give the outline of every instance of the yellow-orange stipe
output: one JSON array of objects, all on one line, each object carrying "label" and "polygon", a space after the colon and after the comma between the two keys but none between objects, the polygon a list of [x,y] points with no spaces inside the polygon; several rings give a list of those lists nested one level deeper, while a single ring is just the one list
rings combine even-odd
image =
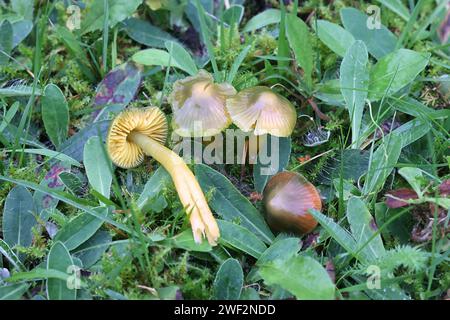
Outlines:
[{"label": "yellow-orange stipe", "polygon": [[205,235],[211,245],[216,245],[220,234],[217,223],[213,216],[202,191],[195,177],[181,157],[163,145],[167,135],[167,123],[164,115],[158,108],[150,107],[141,109],[128,109],[117,116],[111,125],[107,140],[108,151],[113,162],[117,165],[124,168],[131,168],[141,163],[145,155],[151,156],[163,166],[171,176],[180,199],[189,217],[195,241],[200,244]]}]

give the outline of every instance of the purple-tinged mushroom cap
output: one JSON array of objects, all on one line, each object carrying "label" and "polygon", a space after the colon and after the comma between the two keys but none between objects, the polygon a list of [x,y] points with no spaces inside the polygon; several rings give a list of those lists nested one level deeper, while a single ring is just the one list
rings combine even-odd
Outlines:
[{"label": "purple-tinged mushroom cap", "polygon": [[291,135],[296,123],[297,116],[295,108],[288,100],[267,87],[261,86],[256,86],[242,91],[233,97],[227,100],[227,108],[233,121],[239,128],[245,132],[253,130],[255,135],[269,134],[280,137],[287,137]]},{"label": "purple-tinged mushroom cap", "polygon": [[229,83],[215,84],[212,75],[201,69],[196,76],[191,76],[181,80],[176,81],[173,86],[173,91],[169,97],[169,103],[171,104],[173,113],[172,125],[176,134],[185,137],[202,137],[213,136],[221,132],[231,124],[231,120],[225,105],[226,99],[236,94],[236,91]]}]

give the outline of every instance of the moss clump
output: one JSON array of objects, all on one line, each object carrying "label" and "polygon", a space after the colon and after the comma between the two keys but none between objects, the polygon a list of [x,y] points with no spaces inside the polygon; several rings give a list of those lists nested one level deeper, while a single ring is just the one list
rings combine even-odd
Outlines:
[{"label": "moss clump", "polygon": [[[209,268],[204,268],[198,265],[188,252],[180,251],[165,247],[167,248],[152,248],[149,263],[143,271],[136,259],[126,258],[114,248],[104,255],[99,265],[101,266],[101,272],[91,275],[90,280],[98,285],[90,286],[95,289],[95,293],[103,297],[107,297],[107,290],[110,290],[121,293],[130,299],[156,299],[158,290],[165,287],[176,286],[180,288],[183,298],[188,299],[207,299],[211,297],[211,285],[213,277]],[[129,251],[133,254],[134,249],[131,247]]]}]

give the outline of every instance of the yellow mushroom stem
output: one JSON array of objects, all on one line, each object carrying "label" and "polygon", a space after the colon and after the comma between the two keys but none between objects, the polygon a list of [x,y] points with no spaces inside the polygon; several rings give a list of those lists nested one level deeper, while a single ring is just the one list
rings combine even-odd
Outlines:
[{"label": "yellow mushroom stem", "polygon": [[193,233],[194,239],[196,243],[201,243],[203,236],[206,235],[208,242],[212,245],[216,245],[220,232],[216,221],[211,211],[203,193],[194,175],[182,158],[171,150],[144,134],[132,130],[128,136],[127,139],[140,147],[146,155],[153,157],[157,161],[165,168],[170,175],[173,181],[181,202],[189,215],[191,226]]}]

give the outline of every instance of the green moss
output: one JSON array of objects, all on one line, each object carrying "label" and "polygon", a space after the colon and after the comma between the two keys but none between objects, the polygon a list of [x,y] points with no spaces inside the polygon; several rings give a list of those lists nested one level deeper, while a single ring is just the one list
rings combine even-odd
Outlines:
[{"label": "green moss", "polygon": [[16,246],[19,252],[24,254],[27,256],[27,260],[32,261],[44,258],[46,255],[48,250],[47,246],[47,242],[42,233],[42,225],[32,227],[33,240],[32,245],[29,247]]},{"label": "green moss", "polygon": [[[34,156],[25,154],[25,158],[27,165],[20,168],[14,165],[9,166],[6,170],[6,175],[11,178],[19,180],[23,180],[34,183],[39,184],[42,179],[44,178],[46,170],[41,168],[39,164],[34,161]],[[2,212],[3,205],[6,198],[9,192],[14,186],[12,183],[6,182],[2,182],[2,187],[0,190],[0,212]]]},{"label": "green moss", "polygon": [[[102,296],[106,296],[106,289],[112,290],[123,294],[130,299],[155,299],[157,289],[175,285],[179,287],[185,299],[210,299],[211,285],[213,277],[208,268],[199,267],[193,260],[188,252],[178,251],[165,247],[167,248],[152,248],[148,268],[144,271],[139,268],[136,259],[126,259],[114,250],[112,250],[102,258],[101,263],[102,272],[92,276],[90,281],[103,284],[94,291]],[[120,266],[120,270],[116,269]]]}]

